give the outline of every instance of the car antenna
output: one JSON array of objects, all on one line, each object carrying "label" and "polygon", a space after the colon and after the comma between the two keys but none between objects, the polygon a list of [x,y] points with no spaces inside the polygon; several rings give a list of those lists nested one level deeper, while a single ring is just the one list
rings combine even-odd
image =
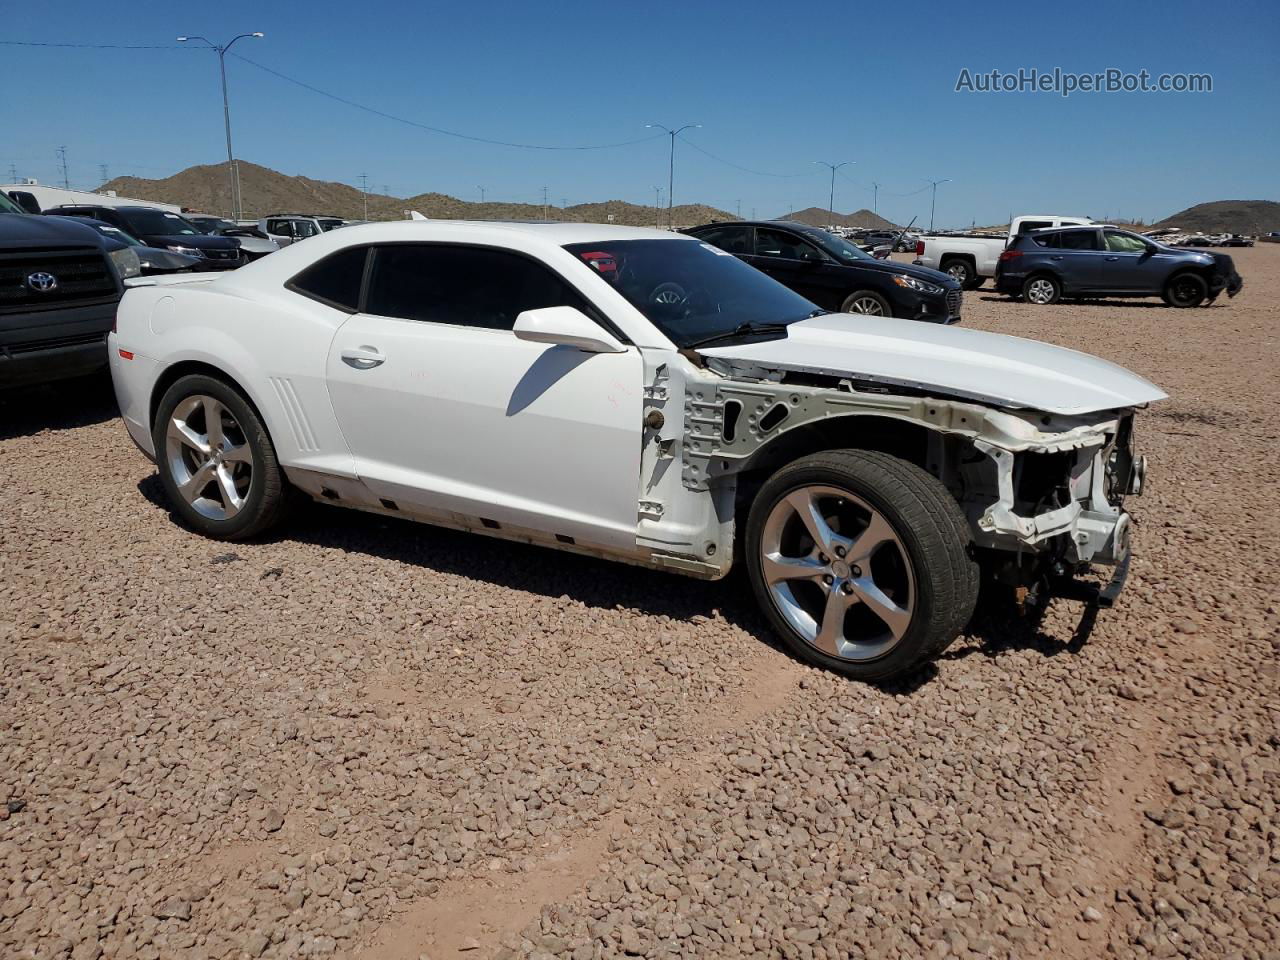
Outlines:
[{"label": "car antenna", "polygon": [[893,245],[895,249],[900,245],[902,239],[914,223],[918,216],[913,217],[909,224],[902,229],[895,240]]}]

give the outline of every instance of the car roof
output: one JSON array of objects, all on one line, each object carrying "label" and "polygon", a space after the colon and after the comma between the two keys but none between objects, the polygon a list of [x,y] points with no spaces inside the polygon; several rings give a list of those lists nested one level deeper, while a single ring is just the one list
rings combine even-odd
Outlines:
[{"label": "car roof", "polygon": [[455,231],[476,234],[492,234],[496,239],[513,234],[528,236],[560,246],[578,243],[614,241],[634,239],[657,239],[690,240],[688,235],[659,229],[608,224],[553,222],[457,220],[426,220],[372,222],[344,227],[341,231],[343,245],[350,245],[357,236],[361,242],[400,241],[412,238],[414,234],[428,235]]}]

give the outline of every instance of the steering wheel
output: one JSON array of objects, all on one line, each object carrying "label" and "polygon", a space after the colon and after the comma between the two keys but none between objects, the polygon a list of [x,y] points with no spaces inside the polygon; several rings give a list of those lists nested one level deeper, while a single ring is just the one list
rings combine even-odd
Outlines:
[{"label": "steering wheel", "polygon": [[652,303],[667,307],[675,307],[688,302],[688,295],[684,288],[675,282],[665,282],[660,284],[651,291],[649,299]]}]

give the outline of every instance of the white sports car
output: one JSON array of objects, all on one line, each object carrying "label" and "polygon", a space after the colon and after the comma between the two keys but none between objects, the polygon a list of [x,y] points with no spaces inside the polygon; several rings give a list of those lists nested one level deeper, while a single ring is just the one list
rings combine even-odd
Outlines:
[{"label": "white sports car", "polygon": [[758,601],[791,648],[811,661],[863,679],[880,680],[915,667],[954,639],[972,612],[981,572],[1044,592],[1096,562],[1118,566],[1100,600],[1108,603],[1124,580],[1130,527],[1123,499],[1140,491],[1145,462],[1133,452],[1133,410],[1165,395],[1153,384],[1104,360],[1044,344],[964,329],[827,313],[730,255],[686,235],[610,226],[405,221],[352,227],[318,236],[233,272],[133,280],[108,343],[115,389],[128,431],[152,460],[180,518],[204,535],[230,540],[252,537],[275,523],[293,490],[336,504],[714,579],[745,561]]}]

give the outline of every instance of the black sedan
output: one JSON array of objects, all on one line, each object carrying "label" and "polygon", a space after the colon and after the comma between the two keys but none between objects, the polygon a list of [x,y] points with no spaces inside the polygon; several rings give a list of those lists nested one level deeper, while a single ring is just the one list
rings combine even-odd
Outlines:
[{"label": "black sedan", "polygon": [[944,273],[895,261],[875,259],[850,242],[815,227],[791,221],[746,222],[738,221],[715,223],[688,229],[687,233],[739,257],[821,307],[836,311],[898,317],[907,319],[948,324],[960,321],[962,298],[961,285]]},{"label": "black sedan", "polygon": [[66,219],[83,223],[91,227],[108,239],[132,248],[139,258],[142,275],[153,275],[191,271],[199,266],[200,262],[199,258],[174,252],[170,250],[146,245],[128,233],[103,221],[85,217],[70,217]]},{"label": "black sedan", "polygon": [[179,214],[151,207],[135,206],[65,205],[46,210],[45,215],[88,217],[115,226],[148,245],[198,258],[198,270],[224,270],[239,267],[246,262],[238,240],[233,238],[207,235]]}]

